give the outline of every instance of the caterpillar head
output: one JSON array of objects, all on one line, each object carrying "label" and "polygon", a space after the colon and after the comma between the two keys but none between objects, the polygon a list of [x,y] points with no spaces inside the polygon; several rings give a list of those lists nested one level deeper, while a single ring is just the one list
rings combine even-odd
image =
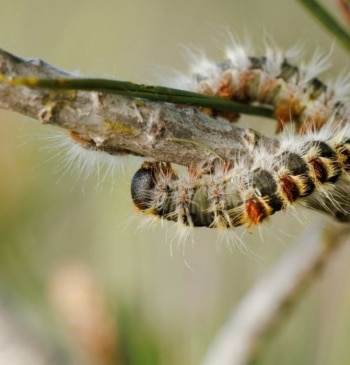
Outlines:
[{"label": "caterpillar head", "polygon": [[157,183],[161,180],[172,180],[177,178],[176,174],[169,163],[159,162],[151,162],[147,161],[142,164],[140,168],[134,175],[132,179],[131,186],[131,193],[132,199],[135,205],[139,210],[144,211],[154,208],[154,193]]},{"label": "caterpillar head", "polygon": [[132,179],[131,186],[131,193],[132,199],[136,207],[142,211],[146,210],[150,208],[152,203],[152,199],[150,199],[150,193],[154,187],[156,181],[154,164],[146,162],[142,164],[140,169],[136,171]]}]

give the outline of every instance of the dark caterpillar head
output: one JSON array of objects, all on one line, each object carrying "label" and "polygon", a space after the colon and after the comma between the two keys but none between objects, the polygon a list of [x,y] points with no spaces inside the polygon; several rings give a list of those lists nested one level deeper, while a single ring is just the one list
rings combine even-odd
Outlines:
[{"label": "dark caterpillar head", "polygon": [[[131,186],[131,195],[134,203],[138,209],[144,211],[153,207],[154,205],[154,189],[162,176],[166,181],[167,179],[174,180],[178,178],[176,173],[171,167],[170,163],[164,162],[151,162],[147,161],[142,164],[140,169],[135,173],[132,179]],[[163,187],[164,192],[168,190],[168,185]],[[157,214],[161,215],[160,212],[157,211]]]},{"label": "dark caterpillar head", "polygon": [[141,167],[134,175],[132,179],[131,186],[131,193],[132,199],[137,208],[141,210],[146,210],[151,207],[152,203],[152,199],[150,199],[150,193],[155,186],[157,165],[154,163],[148,162],[144,162]]},{"label": "dark caterpillar head", "polygon": [[151,207],[152,203],[150,196],[150,191],[154,188],[155,182],[155,165],[149,162],[144,162],[139,170],[136,171],[131,181],[131,196],[133,201],[137,208],[141,210],[145,210]]}]

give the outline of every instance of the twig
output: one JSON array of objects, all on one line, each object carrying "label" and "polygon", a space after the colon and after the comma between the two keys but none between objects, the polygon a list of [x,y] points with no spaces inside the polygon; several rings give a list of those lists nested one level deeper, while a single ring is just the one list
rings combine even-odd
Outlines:
[{"label": "twig", "polygon": [[334,35],[337,39],[347,51],[350,51],[350,36],[338,23],[327,11],[326,9],[314,0],[297,0],[327,29],[330,33]]},{"label": "twig", "polygon": [[[272,147],[278,143],[273,139],[267,138],[249,129],[240,128],[223,119],[218,120],[210,117],[194,108],[186,108],[167,103],[157,103],[138,98],[131,98],[106,92],[67,90],[60,90],[56,91],[40,88],[31,89],[21,86],[16,86],[6,83],[0,83],[0,108],[9,109],[39,120],[46,124],[52,124],[76,133],[83,139],[92,142],[96,149],[104,150],[111,154],[132,154],[183,165],[195,164],[215,159],[218,155],[225,159],[233,158],[239,152],[241,156],[250,151],[257,143],[266,144]],[[27,77],[52,78],[74,76],[53,67],[39,60],[34,61],[22,59],[0,49],[0,72],[5,78]],[[184,140],[188,143],[178,143]]]},{"label": "twig", "polygon": [[299,243],[283,256],[275,267],[254,287],[234,310],[231,316],[220,331],[201,365],[245,365],[253,363],[260,355],[270,334],[275,332],[276,325],[280,325],[288,312],[299,303],[299,297],[304,291],[318,276],[319,271],[331,260],[333,252],[350,241],[349,235],[350,231],[349,226],[339,225],[337,229],[333,227],[328,236],[323,236],[321,227],[314,225],[299,239]]},{"label": "twig", "polygon": [[6,82],[15,86],[27,86],[31,88],[44,88],[56,90],[75,90],[96,91],[104,93],[122,95],[127,97],[148,99],[149,101],[164,102],[182,105],[187,105],[194,107],[212,108],[221,111],[231,111],[244,114],[270,118],[274,118],[273,110],[270,108],[256,106],[247,104],[243,104],[224,98],[202,94],[184,90],[170,88],[166,87],[137,84],[126,81],[107,79],[62,77],[54,79],[47,79],[43,78],[37,79],[32,77],[24,78],[23,77],[7,79],[3,77],[0,82]]}]

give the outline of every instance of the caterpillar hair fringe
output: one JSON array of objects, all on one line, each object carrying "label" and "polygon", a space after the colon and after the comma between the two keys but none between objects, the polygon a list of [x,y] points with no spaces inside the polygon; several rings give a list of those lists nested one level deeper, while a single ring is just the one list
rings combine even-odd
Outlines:
[{"label": "caterpillar hair fringe", "polygon": [[121,159],[118,155],[113,155],[108,151],[101,149],[94,141],[84,138],[71,130],[70,133],[60,133],[50,136],[41,137],[48,143],[43,150],[49,157],[49,160],[54,158],[58,160],[58,171],[63,175],[71,173],[79,177],[79,181],[84,180],[94,175],[98,176],[98,185],[108,178],[117,176],[123,166]]},{"label": "caterpillar hair fringe", "polygon": [[136,207],[145,214],[157,216],[163,219],[178,222],[186,226],[197,227],[203,226],[211,228],[232,228],[246,224],[250,228],[260,223],[266,218],[298,201],[305,202],[308,197],[313,196],[325,201],[332,200],[337,204],[332,193],[336,182],[349,179],[350,165],[350,126],[340,127],[326,125],[319,131],[290,139],[282,138],[278,150],[272,153],[264,146],[258,147],[254,152],[253,163],[239,159],[225,163],[218,163],[208,172],[190,170],[187,175],[180,178],[170,164],[161,162],[144,162],[132,179],[131,190],[132,199]]},{"label": "caterpillar hair fringe", "polygon": [[[193,72],[189,77],[181,76],[177,86],[201,93],[217,96],[248,104],[259,104],[271,107],[278,122],[277,132],[281,132],[287,123],[294,122],[297,132],[305,132],[311,129],[319,129],[332,117],[341,120],[347,115],[349,110],[344,102],[349,96],[348,78],[339,79],[333,86],[328,86],[319,79],[319,75],[328,67],[327,58],[319,54],[315,54],[308,64],[304,64],[298,67],[292,63],[296,58],[296,50],[285,52],[277,48],[267,47],[264,56],[253,56],[241,45],[234,41],[233,47],[227,50],[225,61],[217,63],[210,60],[202,54],[193,56],[195,62],[192,67]],[[208,109],[202,109],[213,116],[222,116],[234,122],[239,116],[235,113],[219,111]]]}]

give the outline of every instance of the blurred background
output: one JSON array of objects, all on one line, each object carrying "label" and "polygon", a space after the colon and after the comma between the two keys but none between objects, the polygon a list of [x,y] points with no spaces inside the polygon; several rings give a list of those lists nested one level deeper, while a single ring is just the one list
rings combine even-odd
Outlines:
[{"label": "blurred background", "polygon": [[[52,138],[61,132],[11,112],[0,110],[0,363],[28,365],[31,358],[42,358],[44,364],[144,364],[198,364],[214,336],[239,301],[306,229],[318,219],[324,225],[332,224],[319,214],[309,213],[298,220],[291,214],[279,213],[259,229],[244,235],[243,239],[253,254],[247,254],[233,245],[234,240],[220,239],[215,231],[203,228],[196,231],[192,242],[183,245],[171,224],[145,227],[133,208],[129,193],[130,180],[141,161],[127,158],[120,173],[102,180],[97,176],[82,177],[72,169],[66,174],[61,154],[52,144]],[[308,58],[317,50],[330,55],[332,66],[325,79],[334,78],[347,67],[349,57],[295,1],[259,0],[187,0],[104,1],[1,0],[0,47],[23,57],[41,58],[58,67],[96,77],[112,77],[141,83],[162,84],[176,71],[188,72],[185,47],[202,50],[217,60],[222,59],[224,48],[230,43],[229,32],[242,39],[248,39],[260,49],[266,40],[284,48],[300,44]],[[348,364],[350,325],[349,247],[344,247],[314,286],[309,290],[268,347],[259,364],[279,364],[282,355],[284,364]],[[243,118],[242,123],[271,134],[275,126],[272,121]],[[324,4],[338,17],[336,2],[324,0]]]}]

